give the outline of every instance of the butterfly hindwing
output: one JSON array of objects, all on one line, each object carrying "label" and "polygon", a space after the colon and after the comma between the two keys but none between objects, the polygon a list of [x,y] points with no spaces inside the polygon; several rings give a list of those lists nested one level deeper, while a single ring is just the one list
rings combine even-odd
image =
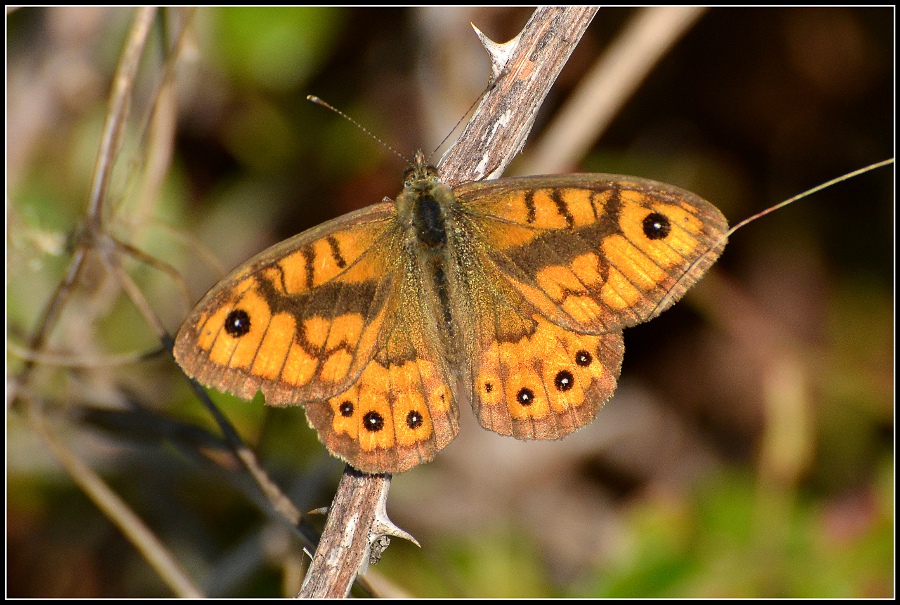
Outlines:
[{"label": "butterfly hindwing", "polygon": [[455,437],[458,431],[458,402],[447,352],[434,322],[429,319],[428,305],[422,294],[429,288],[410,256],[402,255],[396,259],[397,289],[384,311],[384,319],[375,354],[349,389],[325,401],[307,403],[307,417],[331,452],[366,472],[400,472],[430,460]]},{"label": "butterfly hindwing", "polygon": [[597,335],[574,332],[551,322],[517,291],[502,283],[502,278],[494,280],[492,305],[474,305],[478,335],[481,345],[472,360],[472,400],[475,413],[485,428],[521,439],[558,439],[591,422],[616,388],[624,350],[621,329]]}]

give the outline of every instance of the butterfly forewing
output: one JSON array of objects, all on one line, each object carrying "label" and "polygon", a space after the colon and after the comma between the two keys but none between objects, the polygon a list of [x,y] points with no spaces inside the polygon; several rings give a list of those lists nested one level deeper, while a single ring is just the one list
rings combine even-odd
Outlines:
[{"label": "butterfly forewing", "polygon": [[182,326],[175,343],[175,357],[187,374],[204,384],[249,400],[261,389],[269,404],[291,404],[331,396],[351,385],[375,351],[378,335],[387,309],[398,288],[393,273],[384,270],[391,257],[396,257],[392,204],[380,204],[331,221],[274,246],[238,268],[207,293]]},{"label": "butterfly forewing", "polygon": [[525,177],[463,184],[454,190],[482,249],[499,272],[551,322],[569,329],[598,335],[647,321],[675,302],[717,258],[725,244],[726,220],[714,206],[686,190],[648,180],[615,175],[578,174],[543,177]]}]

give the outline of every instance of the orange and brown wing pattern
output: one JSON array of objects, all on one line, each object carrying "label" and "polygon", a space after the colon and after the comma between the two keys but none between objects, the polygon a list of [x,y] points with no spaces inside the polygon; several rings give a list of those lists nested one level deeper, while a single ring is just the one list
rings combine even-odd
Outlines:
[{"label": "orange and brown wing pattern", "polygon": [[596,335],[573,332],[551,322],[517,292],[503,286],[494,289],[494,304],[478,307],[477,330],[481,344],[472,364],[473,409],[484,427],[504,435],[511,435],[519,439],[558,439],[589,423],[615,391],[624,349],[621,329]]},{"label": "orange and brown wing pattern", "polygon": [[306,405],[307,418],[331,452],[360,470],[371,473],[398,473],[430,460],[455,437],[458,431],[458,404],[451,380],[452,372],[445,356],[434,347],[439,340],[428,331],[434,328],[424,318],[421,304],[407,304],[410,292],[416,291],[418,281],[416,272],[406,272],[399,297],[393,298],[385,314],[384,327],[375,355],[366,365],[355,383],[347,390],[324,401],[314,401]]},{"label": "orange and brown wing pattern", "polygon": [[400,472],[430,459],[456,436],[458,412],[449,380],[450,371],[441,351],[434,350],[434,326],[428,325],[415,298],[421,290],[420,276],[408,264],[393,204],[381,204],[331,221],[268,249],[227,276],[204,297],[186,321],[176,339],[175,356],[188,375],[209,386],[249,400],[260,389],[269,405],[304,404],[307,418],[331,453],[358,469],[369,473]]},{"label": "orange and brown wing pattern", "polygon": [[347,389],[373,356],[391,298],[397,289],[388,259],[396,255],[393,204],[381,204],[341,217],[285,241],[261,253],[231,273],[206,294],[183,325],[176,339],[174,355],[187,374],[204,384],[249,400],[260,389],[269,404],[282,405],[329,397]]},{"label": "orange and brown wing pattern", "polygon": [[595,174],[580,174],[563,176],[514,178],[465,184],[453,189],[476,238],[493,266],[548,320],[567,329],[594,334],[606,333],[647,321],[678,300],[716,259],[724,247],[727,222],[718,209],[693,193],[665,184],[635,177]]},{"label": "orange and brown wing pattern", "polygon": [[475,323],[479,341],[471,370],[473,406],[483,427],[524,439],[556,439],[589,423],[615,390],[624,351],[622,329],[650,319],[677,300],[716,258],[724,245],[725,220],[716,208],[693,194],[673,187],[637,178],[606,175],[571,175],[507,179],[464,184],[453,189],[461,209],[455,219],[469,235],[466,256],[479,259],[466,279],[473,292],[490,293],[474,297]]},{"label": "orange and brown wing pattern", "polygon": [[456,241],[454,248],[464,250],[456,264],[459,280],[468,294],[453,311],[453,316],[461,318],[460,335],[468,339],[466,353],[460,356],[461,377],[467,380],[467,392],[479,421],[485,428],[521,439],[558,439],[589,423],[615,391],[624,351],[621,328],[598,334],[576,332],[552,322],[508,279],[494,265],[490,257],[491,251],[475,238],[468,237],[466,241]]},{"label": "orange and brown wing pattern", "polygon": [[270,405],[303,404],[309,421],[331,452],[366,473],[400,472],[432,459],[457,433],[458,400],[464,394],[487,429],[524,439],[557,439],[590,422],[615,389],[623,354],[622,329],[653,317],[678,299],[720,254],[726,222],[718,210],[689,192],[643,179],[602,175],[534,177],[463,184],[451,191],[419,160],[397,203],[377,205],[331,221],[265,251],[227,276],[202,299],[177,335],[175,357],[188,374],[204,384],[249,399],[260,389]]}]

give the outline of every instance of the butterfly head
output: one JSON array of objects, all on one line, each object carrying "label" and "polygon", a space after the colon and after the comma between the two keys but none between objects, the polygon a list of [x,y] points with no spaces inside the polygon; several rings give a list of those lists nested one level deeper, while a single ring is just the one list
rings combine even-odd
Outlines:
[{"label": "butterfly head", "polygon": [[422,150],[416,152],[414,163],[404,172],[404,190],[416,193],[433,189],[438,175],[436,167],[428,164]]}]

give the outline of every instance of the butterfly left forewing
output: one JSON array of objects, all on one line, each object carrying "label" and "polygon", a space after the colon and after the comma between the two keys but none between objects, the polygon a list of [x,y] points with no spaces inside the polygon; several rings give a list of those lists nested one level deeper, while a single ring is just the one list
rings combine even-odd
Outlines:
[{"label": "butterfly left forewing", "polygon": [[303,404],[308,420],[332,454],[369,473],[400,472],[431,459],[456,436],[458,411],[450,384],[450,370],[420,309],[414,302],[422,290],[421,277],[410,265],[393,204],[381,204],[341,217],[278,244],[250,260],[219,282],[196,306],[177,336],[174,355],[187,374],[204,384],[249,400],[260,389],[269,405]]},{"label": "butterfly left forewing", "polygon": [[693,193],[668,185],[634,177],[596,174],[578,174],[561,176],[512,178],[459,185],[454,191],[474,227],[475,235],[499,272],[552,322],[569,329],[597,334],[635,325],[654,317],[676,301],[716,259],[725,245],[726,221],[719,210]]},{"label": "butterfly left forewing", "polygon": [[325,223],[267,249],[226,276],[203,297],[184,323],[177,336],[174,351],[176,359],[187,374],[203,384],[250,400],[260,389],[271,405],[297,404],[308,400],[328,397],[349,388],[374,353],[388,303],[396,287],[396,278],[387,259],[396,256],[392,204],[379,204]]}]

